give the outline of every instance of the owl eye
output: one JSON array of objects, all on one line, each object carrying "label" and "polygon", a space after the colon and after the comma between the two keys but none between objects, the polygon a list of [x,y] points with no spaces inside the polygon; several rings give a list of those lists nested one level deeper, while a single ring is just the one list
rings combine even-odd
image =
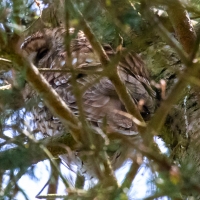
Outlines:
[{"label": "owl eye", "polygon": [[36,57],[36,61],[39,61],[41,59],[48,53],[49,49],[47,48],[43,48],[39,50]]}]

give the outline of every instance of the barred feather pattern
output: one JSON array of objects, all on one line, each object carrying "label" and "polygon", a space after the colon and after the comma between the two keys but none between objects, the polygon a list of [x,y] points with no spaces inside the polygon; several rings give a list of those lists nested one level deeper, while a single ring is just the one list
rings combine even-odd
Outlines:
[{"label": "barred feather pattern", "polygon": [[[112,83],[107,77],[102,77],[97,73],[103,69],[101,65],[98,57],[93,50],[91,45],[83,33],[80,30],[70,44],[72,67],[76,70],[83,70],[76,75],[76,80],[80,91],[84,91],[82,97],[83,106],[86,118],[93,126],[101,128],[106,121],[108,131],[117,131],[129,136],[137,143],[141,140],[137,135],[137,129],[131,118],[126,115],[126,110],[123,104],[120,100]],[[66,32],[65,28],[56,28],[54,29],[45,29],[36,33],[25,39],[21,47],[25,56],[39,68],[60,69],[67,69],[67,53],[64,43]],[[139,109],[144,119],[148,120],[153,113],[155,108],[155,93],[150,85],[148,74],[143,61],[135,52],[129,52],[122,57],[117,67],[118,74],[137,105],[142,99],[143,105]],[[53,116],[36,93],[27,83],[24,90],[24,97],[27,102],[34,99],[37,103],[30,109],[34,117],[35,127],[45,136],[52,136],[65,130],[57,117]],[[71,109],[75,115],[79,114],[75,96],[73,93],[73,85],[71,84],[72,74],[60,72],[41,72],[45,78]],[[83,173],[87,173],[88,168],[93,163],[84,163],[78,158],[77,153],[73,153],[74,158],[70,159],[66,154],[61,157],[67,162],[71,160],[78,165],[79,170]],[[122,149],[111,157],[114,169],[118,168],[123,162],[126,155],[122,156]],[[117,53],[107,44],[102,46],[111,60]],[[93,73],[87,73],[87,70],[94,69]],[[75,30],[70,29],[71,36]],[[92,177],[96,175],[89,172]],[[125,155],[129,152],[124,150]],[[120,162],[120,157],[124,157]]]}]

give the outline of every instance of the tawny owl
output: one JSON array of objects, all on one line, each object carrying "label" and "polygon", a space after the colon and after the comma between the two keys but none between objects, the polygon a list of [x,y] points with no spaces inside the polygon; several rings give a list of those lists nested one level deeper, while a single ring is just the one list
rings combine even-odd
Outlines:
[{"label": "tawny owl", "polygon": [[[91,70],[94,69],[93,74],[89,73],[80,72],[76,74],[76,79],[79,89],[87,88],[82,95],[82,99],[85,115],[88,121],[92,126],[101,127],[103,126],[103,122],[107,124],[108,130],[116,130],[128,135],[135,135],[137,130],[132,120],[128,116],[123,114],[126,110],[123,104],[120,100],[112,83],[107,77],[103,77],[99,78],[99,74],[94,72],[100,70],[94,66],[101,66],[99,59],[93,50],[88,40],[82,32],[78,32],[77,36],[71,40],[70,48],[73,68],[79,70],[83,69],[87,71],[87,67]],[[39,68],[60,69],[66,69],[67,67],[66,63],[67,57],[66,49],[64,43],[66,30],[62,28],[56,28],[54,29],[47,29],[38,32],[27,38],[22,45],[22,48],[31,62]],[[131,52],[122,57],[118,66],[117,69],[121,79],[126,86],[129,92],[136,103],[143,101],[143,105],[140,108],[140,112],[144,119],[148,120],[155,108],[155,93],[150,85],[147,71],[141,58],[135,53]],[[77,107],[75,95],[73,93],[73,86],[71,80],[72,76],[71,73],[53,72],[43,72],[44,76],[50,84],[77,116],[80,113]],[[43,104],[41,99],[39,99],[37,104],[32,109],[36,126],[41,131],[43,135],[51,136],[63,131],[63,127],[59,119],[53,116],[45,105]],[[25,90],[24,95],[27,101],[33,98],[38,99],[37,95],[27,84]],[[107,44],[102,46],[111,60],[117,53]],[[86,171],[83,166],[85,163],[81,162],[78,164],[82,172]],[[114,159],[118,159],[120,152]],[[64,155],[63,159],[67,159]],[[116,160],[112,163],[117,163]]]}]

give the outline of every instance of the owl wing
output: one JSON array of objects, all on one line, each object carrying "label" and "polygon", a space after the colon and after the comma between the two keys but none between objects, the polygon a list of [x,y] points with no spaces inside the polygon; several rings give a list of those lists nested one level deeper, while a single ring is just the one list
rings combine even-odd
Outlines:
[{"label": "owl wing", "polygon": [[[82,93],[82,102],[86,117],[93,125],[102,127],[104,123],[104,125],[108,126],[109,131],[116,130],[122,130],[126,134],[134,134],[137,129],[130,116],[127,112],[123,104],[120,100],[112,83],[108,78],[104,77],[99,80],[99,75],[95,74],[95,70],[93,74],[88,74],[80,73],[75,77],[78,84],[79,89]],[[122,81],[123,81],[131,95],[136,104],[141,100],[144,100],[144,105],[142,109],[141,108],[141,113],[146,120],[153,112],[155,107],[154,101],[155,95],[149,83],[147,73],[140,70],[144,70],[144,64],[138,56],[135,59],[135,54],[129,54],[124,58],[122,59],[118,66],[118,72]],[[74,51],[72,51],[72,63],[74,68],[87,70],[86,67],[88,63],[95,65],[101,64],[98,58],[92,50],[92,48],[89,43],[84,42],[82,47],[78,41],[75,42],[78,43],[78,47],[73,47]],[[71,83],[69,76],[60,74],[58,77],[54,77],[54,83],[58,82],[59,87],[54,87],[58,93],[62,96],[67,105],[72,109],[74,113],[78,115],[78,109],[75,96],[73,92],[74,87]],[[109,56],[116,54],[107,44],[104,48]],[[134,62],[130,60],[134,58]],[[65,85],[61,84],[65,82]],[[62,79],[66,78],[65,81]]]}]

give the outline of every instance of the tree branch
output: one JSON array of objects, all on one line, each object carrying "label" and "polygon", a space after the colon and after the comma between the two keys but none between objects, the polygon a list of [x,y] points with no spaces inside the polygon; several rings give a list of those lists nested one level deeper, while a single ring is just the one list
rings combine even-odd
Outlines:
[{"label": "tree branch", "polygon": [[[153,15],[149,9],[149,7],[146,8],[147,17],[151,19],[151,23],[158,25],[156,27],[158,31],[162,38],[164,38],[166,42],[172,46],[179,56],[187,68],[184,72],[184,75],[180,76],[178,81],[173,88],[166,99],[163,101],[161,105],[157,110],[155,114],[151,120],[148,124],[147,130],[151,130],[153,134],[158,135],[156,134],[160,134],[159,132],[165,121],[167,115],[171,109],[174,104],[184,95],[184,90],[182,89],[186,86],[187,82],[184,80],[184,76],[187,76],[188,73],[196,74],[196,64],[193,63],[188,54],[185,53],[181,48],[177,41],[172,38],[159,20]],[[190,42],[191,40],[193,45],[194,45],[195,39],[194,32],[193,35],[190,39]],[[183,7],[180,12],[181,12],[182,16],[184,14],[185,15],[184,19],[186,18],[186,14],[185,12],[183,13]],[[190,27],[187,20],[187,27],[185,24],[185,28],[189,28]],[[189,42],[186,43],[182,45],[188,45],[186,48],[190,45]],[[181,19],[177,19],[176,23],[178,23],[178,20],[183,20]],[[180,34],[184,34],[183,33],[179,30]],[[181,36],[182,40],[183,39],[184,35]],[[146,1],[148,6],[149,4],[150,3]],[[173,8],[173,12],[177,12],[174,10]],[[190,32],[188,29],[187,33]],[[178,17],[181,14],[179,13]],[[148,138],[148,134],[146,134],[147,136]],[[192,47],[191,45],[190,48]]]},{"label": "tree branch", "polygon": [[189,16],[187,12],[182,5],[179,0],[174,0],[173,2],[169,3],[168,2],[168,7],[167,12],[171,21],[177,37],[184,50],[189,54],[191,53],[193,48],[194,48],[196,40],[196,34],[191,22]]},{"label": "tree branch", "polygon": [[25,72],[25,76],[27,80],[38,93],[48,107],[52,113],[59,117],[59,118],[65,127],[70,130],[70,132],[74,138],[78,143],[81,142],[81,125],[78,120],[62,99],[49,84],[45,78],[41,75],[36,67],[31,63],[25,62],[21,57],[16,55],[17,57],[16,61],[21,67],[22,74],[24,72]]},{"label": "tree branch", "polygon": [[[144,129],[144,125],[145,123],[138,109],[130,95],[127,91],[125,86],[122,82],[116,70],[116,67],[112,67],[113,70],[108,73],[107,75],[110,79],[115,87],[115,88],[120,99],[126,107],[127,111],[135,117],[141,122],[140,125],[137,125],[139,130],[142,132]],[[94,50],[97,54],[103,67],[108,67],[110,63],[111,64],[109,59],[102,47],[100,43],[94,34],[82,15],[78,9],[74,7],[73,3],[71,1],[67,2],[70,4],[70,8],[72,8],[74,13],[78,14],[79,20],[80,18],[80,23],[85,34],[87,38],[92,46]],[[115,66],[117,66],[117,62],[115,62]],[[119,63],[119,58],[118,61]]]}]

